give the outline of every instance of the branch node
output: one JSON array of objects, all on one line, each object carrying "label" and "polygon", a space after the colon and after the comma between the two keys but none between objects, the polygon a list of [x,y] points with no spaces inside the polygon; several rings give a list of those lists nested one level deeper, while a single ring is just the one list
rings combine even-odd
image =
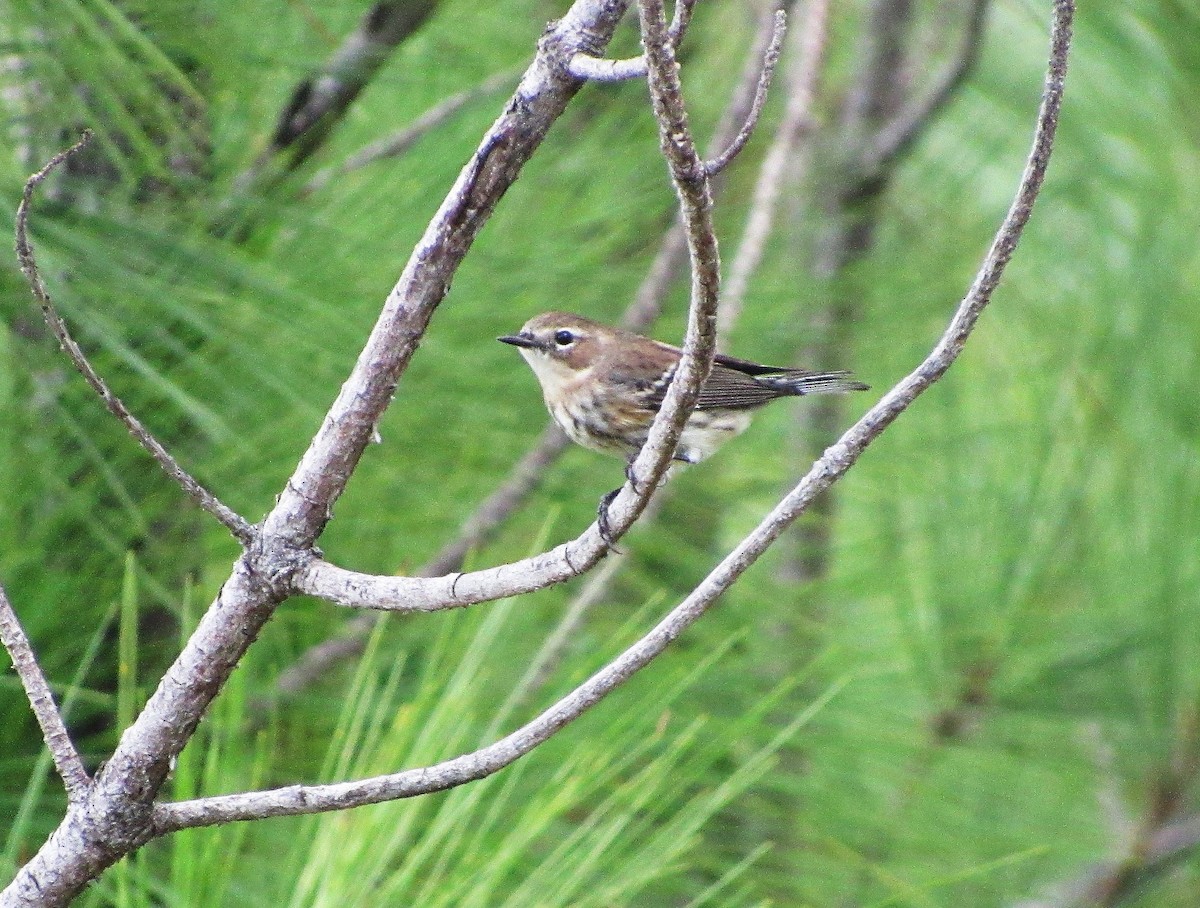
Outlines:
[{"label": "branch node", "polygon": [[[648,72],[646,55],[615,60],[597,57],[580,51],[570,59],[566,66],[568,72],[578,80],[612,83],[645,78]],[[696,0],[676,0],[672,22],[667,31],[668,38],[673,50],[677,50],[690,24]]]}]

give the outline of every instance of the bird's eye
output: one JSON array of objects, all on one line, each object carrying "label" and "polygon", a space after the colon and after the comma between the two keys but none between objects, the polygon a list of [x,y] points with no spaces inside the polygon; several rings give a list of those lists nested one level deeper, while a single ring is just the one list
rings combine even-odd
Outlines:
[{"label": "bird's eye", "polygon": [[574,334],[568,330],[564,329],[556,332],[554,336],[554,341],[557,345],[562,347],[569,346],[576,339]]}]

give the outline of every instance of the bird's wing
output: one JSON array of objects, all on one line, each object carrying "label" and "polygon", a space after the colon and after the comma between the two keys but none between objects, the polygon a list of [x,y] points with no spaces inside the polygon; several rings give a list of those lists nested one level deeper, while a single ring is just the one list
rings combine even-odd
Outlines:
[{"label": "bird's wing", "polygon": [[[714,363],[711,372],[701,389],[696,410],[754,408],[790,392],[760,382],[744,370],[732,368],[725,363]],[[746,363],[750,366],[757,366],[752,363]]]},{"label": "bird's wing", "polygon": [[[762,405],[773,399],[793,392],[761,383],[745,372],[714,364],[709,376],[700,391],[696,410],[751,408]],[[635,392],[641,405],[651,410],[659,410],[675,372],[675,366],[671,365],[655,382],[640,382]]]}]

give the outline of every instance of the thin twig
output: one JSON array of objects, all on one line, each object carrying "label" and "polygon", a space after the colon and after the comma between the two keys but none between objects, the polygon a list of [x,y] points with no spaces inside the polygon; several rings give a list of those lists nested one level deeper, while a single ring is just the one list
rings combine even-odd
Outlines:
[{"label": "thin twig", "polygon": [[34,191],[57,166],[88,144],[92,136],[89,129],[77,144],[54,156],[43,168],[27,180],[16,218],[16,249],[21,268],[40,307],[47,324],[64,351],[92,389],[99,395],[105,406],[126,428],[129,432],[198,506],[211,514],[245,546],[254,539],[255,529],[242,517],[222,503],[187,472],[165,448],[109,389],[70,334],[65,322],[57,312],[40,274],[27,230]]},{"label": "thin twig", "polygon": [[1041,187],[1051,155],[1061,105],[1074,12],[1074,0],[1056,0],[1047,77],[1032,148],[1014,200],[970,288],[932,352],[831,446],[799,483],[759,525],[700,584],[649,633],[538,717],[504,738],[477,751],[431,766],[358,781],[324,785],[292,787],[155,805],[154,826],[159,833],[242,820],[306,814],[366,805],[443,790],[488,776],[514,762],[569,724],[652,660],[707,611],[718,598],[822,492],[844,475],[873,440],[944,374],[959,355],[1011,259]]},{"label": "thin twig", "polygon": [[754,99],[750,112],[741,129],[727,148],[716,157],[705,162],[704,166],[709,176],[713,176],[725,169],[743,150],[753,133],[759,121],[782,49],[783,41],[787,28],[787,18],[784,10],[778,10],[775,14],[775,22],[772,38],[764,56]]},{"label": "thin twig", "polygon": [[[775,211],[789,165],[794,175],[798,166],[798,145],[802,137],[807,135],[812,123],[812,108],[817,84],[823,65],[828,38],[829,0],[810,0],[806,5],[804,24],[793,27],[792,44],[797,53],[785,112],[760,168],[741,241],[731,263],[718,312],[718,334],[725,339],[741,313],[751,277],[758,269],[774,226]],[[806,164],[809,157],[806,153],[802,159]]]},{"label": "thin twig", "polygon": [[91,783],[81,759],[70,738],[63,718],[55,702],[50,688],[33,652],[32,647],[2,586],[0,586],[0,640],[8,652],[42,732],[43,738],[66,788],[69,800],[73,803],[81,802],[86,795]]},{"label": "thin twig", "polygon": [[426,135],[449,120],[457,113],[472,102],[485,97],[508,85],[520,74],[520,70],[507,70],[494,74],[479,84],[449,96],[424,112],[411,123],[392,134],[367,145],[337,165],[323,168],[313,175],[302,191],[307,195],[320,190],[333,179],[381,160],[402,155]]},{"label": "thin twig", "polygon": [[[647,64],[645,55],[620,59],[607,59],[580,52],[567,63],[567,70],[577,78],[582,80],[612,83],[644,78],[647,74]],[[668,34],[673,50],[678,49],[690,23],[697,0],[677,0]]]},{"label": "thin twig", "polygon": [[627,482],[607,509],[612,539],[618,539],[639,515],[665,475],[683,429],[698,400],[700,388],[709,373],[716,350],[716,315],[720,285],[720,258],[712,216],[713,201],[708,173],[698,152],[690,128],[673,44],[664,17],[662,0],[638,0],[639,19],[648,70],[648,84],[654,114],[659,126],[660,148],[667,163],[679,202],[687,239],[692,279],[688,320],[681,359],[660,410],[651,424],[645,444],[629,465]]}]

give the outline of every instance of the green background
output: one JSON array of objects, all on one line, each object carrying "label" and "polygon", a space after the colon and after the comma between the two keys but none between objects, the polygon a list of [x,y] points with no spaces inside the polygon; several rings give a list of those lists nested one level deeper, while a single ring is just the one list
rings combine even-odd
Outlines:
[{"label": "green background", "polygon": [[[1184,1],[1082,2],[1061,129],[1048,181],[1023,244],[960,363],[889,430],[837,487],[828,573],[805,585],[785,579],[798,542],[787,537],[660,660],[533,755],[488,781],[444,794],[341,814],[192,831],[149,845],[81,897],[84,905],[627,905],[1000,906],[1057,891],[1103,860],[1126,860],[1162,824],[1189,816],[1200,752],[1198,307],[1200,16]],[[46,184],[32,227],[45,278],[62,311],[110,384],[206,485],[251,521],[265,514],[335,395],[414,242],[502,103],[506,89],[475,101],[401,157],[338,177],[311,195],[298,191],[315,170],[410,122],[441,99],[528,61],[544,25],[566,2],[447,0],[399,47],[313,160],[277,185],[241,183],[293,89],[360,20],[364,4],[3,0],[0,193],[13,212],[25,176],[89,125],[98,138],[83,160]],[[698,581],[809,466],[801,450],[831,439],[795,434],[804,401],[774,405],[741,439],[673,483],[661,514],[623,542],[631,556],[539,689],[508,697],[586,579],[515,601],[381,623],[366,653],[294,699],[273,696],[275,678],[353,616],[325,603],[292,600],[279,610],[180,759],[168,795],[182,797],[399,770],[459,754],[516,727],[633,641]],[[642,278],[675,205],[642,83],[585,86],[503,201],[459,272],[320,545],[337,564],[381,573],[413,572],[445,542],[536,438],[546,418],[532,374],[497,337],[551,307],[616,321]],[[91,767],[102,760],[226,575],[237,547],[152,466],[53,348],[13,259],[0,270],[0,571]],[[996,0],[978,68],[901,164],[879,206],[876,247],[828,281],[812,276],[810,247],[824,225],[812,192],[791,192],[728,349],[767,362],[791,362],[830,301],[854,301],[836,358],[876,389],[845,401],[844,425],[917,364],[941,333],[1008,205],[1026,157],[1046,59],[1048,3]],[[26,860],[60,819],[64,800],[13,672],[0,674],[0,879]],[[592,519],[597,498],[622,480],[620,462],[572,448],[472,566],[497,564],[577,535]],[[697,135],[710,134],[755,30],[746,4],[701,2],[684,51],[684,82]],[[829,180],[836,105],[855,69],[860,4],[836,4],[813,181]],[[757,168],[784,103],[778,91],[750,148],[734,165],[716,215],[727,263],[738,244]],[[1109,905],[1194,906],[1198,864],[1188,852]],[[916,2],[916,46],[945,47],[937,3]],[[687,282],[677,283],[655,335],[679,339]],[[637,34],[627,21],[613,48],[633,53]]]}]

